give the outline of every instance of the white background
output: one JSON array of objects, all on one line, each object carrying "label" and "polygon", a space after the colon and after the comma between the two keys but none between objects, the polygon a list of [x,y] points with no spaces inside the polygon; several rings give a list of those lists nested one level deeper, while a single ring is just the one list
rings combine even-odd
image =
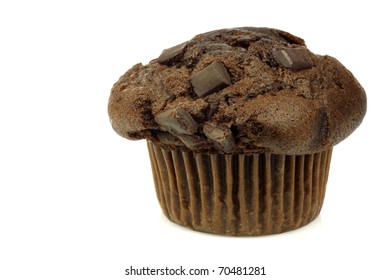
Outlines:
[{"label": "white background", "polygon": [[[388,135],[390,93],[388,11],[383,1],[133,1],[0,1],[0,279],[185,279],[189,277],[125,277],[125,269],[131,267],[179,267],[216,269],[215,275],[198,279],[362,279],[388,279],[390,191]],[[130,67],[139,62],[146,63],[159,55],[162,50],[192,38],[196,34],[219,28],[239,26],[263,26],[283,29],[303,38],[314,53],[333,55],[350,69],[366,90],[368,97],[368,112],[362,124],[355,133],[334,148],[325,204],[319,218],[305,228],[279,235],[250,238],[226,237],[194,232],[168,222],[162,214],[156,199],[145,141],[132,142],[117,136],[110,126],[107,114],[107,102],[112,84]],[[267,275],[262,277],[218,276],[218,266],[264,266]]]}]

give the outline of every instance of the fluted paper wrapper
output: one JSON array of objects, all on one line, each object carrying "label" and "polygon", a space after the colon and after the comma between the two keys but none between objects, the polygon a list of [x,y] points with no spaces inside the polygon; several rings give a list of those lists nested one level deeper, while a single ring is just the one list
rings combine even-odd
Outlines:
[{"label": "fluted paper wrapper", "polygon": [[239,154],[215,154],[188,152],[177,150],[165,150],[149,141],[148,146],[157,196],[162,209],[167,218],[173,222],[200,231],[225,235],[244,236],[253,236],[279,233],[299,228],[309,223],[318,216],[323,204],[331,157],[332,149],[319,153],[303,155],[281,155],[266,153],[249,155]]}]

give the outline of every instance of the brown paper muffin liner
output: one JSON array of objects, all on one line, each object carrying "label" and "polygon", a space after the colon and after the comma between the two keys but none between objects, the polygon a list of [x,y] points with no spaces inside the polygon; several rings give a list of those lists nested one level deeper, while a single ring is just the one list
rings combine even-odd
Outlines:
[{"label": "brown paper muffin liner", "polygon": [[149,141],[148,146],[157,196],[162,209],[167,218],[173,222],[200,231],[225,235],[244,236],[254,236],[279,233],[299,228],[309,223],[319,215],[324,199],[331,157],[332,149],[319,153],[303,155],[281,155],[266,153],[249,155],[239,154],[228,155],[188,152],[183,152],[179,150],[165,150]]}]

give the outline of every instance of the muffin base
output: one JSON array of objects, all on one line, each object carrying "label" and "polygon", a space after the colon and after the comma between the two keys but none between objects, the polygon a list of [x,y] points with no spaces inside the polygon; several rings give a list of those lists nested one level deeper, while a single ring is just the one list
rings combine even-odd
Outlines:
[{"label": "muffin base", "polygon": [[318,216],[323,205],[330,164],[332,149],[318,153],[302,155],[280,155],[269,153],[255,154],[251,155],[237,154],[230,155],[187,152],[183,152],[179,150],[165,150],[148,140],[148,147],[157,197],[165,216],[173,222],[190,228],[199,231],[224,235],[241,236],[254,236],[281,233],[299,228],[309,223]]}]

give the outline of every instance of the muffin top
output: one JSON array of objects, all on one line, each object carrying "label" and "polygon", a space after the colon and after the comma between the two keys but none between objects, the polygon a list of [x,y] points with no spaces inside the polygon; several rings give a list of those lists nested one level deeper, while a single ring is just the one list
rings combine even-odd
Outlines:
[{"label": "muffin top", "polygon": [[119,135],[132,140],[147,139],[167,149],[191,150],[196,152],[249,154],[267,152],[279,154],[303,154],[319,152],[330,148],[350,135],[361,123],[366,111],[366,96],[363,88],[348,70],[333,57],[316,55],[307,49],[304,40],[281,30],[266,28],[243,27],[218,30],[198,35],[188,41],[164,50],[158,58],[151,61],[148,65],[137,64],[127,71],[113,86],[109,100],[108,111],[113,128]]}]

